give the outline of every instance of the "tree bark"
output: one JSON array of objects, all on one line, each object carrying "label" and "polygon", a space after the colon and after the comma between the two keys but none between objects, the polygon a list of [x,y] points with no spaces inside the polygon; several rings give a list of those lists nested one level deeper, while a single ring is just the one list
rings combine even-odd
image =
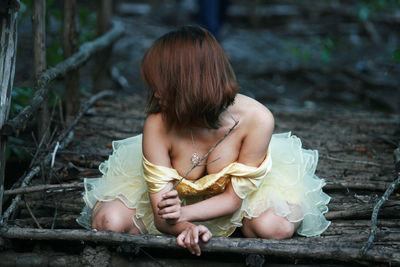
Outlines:
[{"label": "tree bark", "polygon": [[[37,80],[44,71],[45,71],[46,67],[46,27],[45,23],[46,9],[46,0],[36,0],[32,2],[32,20],[34,41],[33,45],[34,49],[34,71],[35,77]],[[38,113],[37,132],[39,138],[37,139],[41,140],[46,132],[47,127],[49,123],[48,97],[46,93],[42,102]]]},{"label": "tree bark", "polygon": [[[109,89],[110,81],[108,71],[110,68],[110,58],[112,50],[112,47],[109,47],[100,52],[95,58],[93,69],[93,86],[94,92],[98,92],[104,90]],[[112,0],[101,0],[98,7],[97,16],[97,32],[98,36],[102,35],[108,31],[111,25],[112,7]]]},{"label": "tree bark", "polygon": [[[77,52],[76,35],[76,0],[64,0],[63,21],[63,47],[64,59],[70,58],[73,54]],[[66,96],[65,94],[66,114],[66,118],[67,124],[71,122],[73,118],[79,110],[80,93],[79,82],[79,68],[68,71],[66,74],[65,81]]]},{"label": "tree bark", "polygon": [[[11,94],[13,86],[15,69],[17,38],[17,13],[13,12],[10,14],[0,13],[0,129],[2,127],[8,118],[11,101]],[[2,213],[3,193],[4,189],[5,161],[6,156],[5,155],[7,137],[0,135],[0,216]]]}]

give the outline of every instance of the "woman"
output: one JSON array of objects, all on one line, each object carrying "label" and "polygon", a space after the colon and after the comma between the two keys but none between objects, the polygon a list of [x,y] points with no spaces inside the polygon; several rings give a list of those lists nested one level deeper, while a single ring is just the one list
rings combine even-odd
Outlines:
[{"label": "woman", "polygon": [[325,182],[314,175],[318,156],[316,151],[301,149],[301,141],[289,133],[272,135],[274,128],[274,120],[270,111],[255,100],[237,93],[238,86],[231,66],[214,37],[207,31],[199,27],[187,26],[162,36],[147,51],[141,63],[141,72],[145,84],[151,88],[153,95],[148,104],[148,115],[142,135],[113,143],[115,153],[99,167],[103,174],[102,179],[85,179],[86,191],[84,198],[87,205],[78,221],[83,225],[99,230],[109,230],[134,234],[143,233],[159,234],[164,233],[177,236],[177,244],[200,256],[199,239],[206,242],[214,235],[229,236],[239,226],[245,236],[278,239],[290,238],[296,230],[298,234],[309,236],[321,234],[330,224],[324,217],[330,199],[321,189]]}]

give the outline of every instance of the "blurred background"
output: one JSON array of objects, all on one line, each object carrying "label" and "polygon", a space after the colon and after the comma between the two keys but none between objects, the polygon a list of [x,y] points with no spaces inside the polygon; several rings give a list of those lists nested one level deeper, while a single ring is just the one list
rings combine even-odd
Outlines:
[{"label": "blurred background", "polygon": [[[237,75],[242,93],[253,97],[268,105],[279,105],[315,108],[335,108],[377,110],[387,112],[400,112],[400,92],[399,88],[400,74],[400,0],[326,0],[322,1],[300,0],[233,0],[229,1],[185,0],[167,0],[133,1],[115,0],[113,4],[113,19],[120,19],[125,25],[128,33],[114,45],[112,63],[128,81],[130,89],[127,93],[144,94],[139,75],[138,63],[145,51],[154,40],[171,29],[187,24],[199,24],[207,28],[216,35],[232,64]],[[15,86],[25,88],[32,84],[32,31],[30,15],[31,0],[23,0],[23,7],[20,12],[19,33],[19,43]],[[51,66],[62,60],[62,52],[60,31],[63,1],[51,0],[47,2],[47,64]],[[95,37],[96,29],[96,9],[97,1],[78,1],[78,42],[82,43]],[[82,91],[92,91],[90,78],[85,79],[85,68],[81,69]],[[62,86],[55,85],[54,94],[63,94]]]},{"label": "blurred background", "polygon": [[[309,109],[334,111],[363,111],[400,113],[400,0],[326,0],[322,1],[300,0],[212,0],[161,0],[141,1],[115,0],[111,2],[112,19],[122,21],[127,33],[114,44],[112,52],[109,56],[110,64],[105,67],[107,79],[100,81],[93,79],[91,71],[97,63],[92,60],[79,69],[81,96],[86,97],[102,88],[116,90],[127,99],[133,99],[130,103],[124,104],[124,108],[143,111],[147,94],[139,76],[139,63],[144,53],[153,41],[165,33],[182,25],[197,24],[207,28],[215,34],[232,64],[237,76],[241,92],[258,100],[273,110],[279,108],[299,110]],[[32,0],[22,0],[19,15],[17,62],[10,119],[28,103],[34,92],[32,18]],[[47,0],[46,5],[46,48],[47,66],[52,67],[63,60],[62,37],[62,17],[64,0]],[[94,39],[97,33],[96,27],[97,21],[102,19],[98,11],[100,1],[80,0],[77,4],[77,46]],[[18,147],[32,142],[29,127],[26,141],[13,137],[9,138],[8,158],[22,159],[27,151]],[[51,108],[58,104],[60,99],[65,99],[65,84],[62,77],[51,83],[49,101]],[[141,132],[140,125],[136,132]]]}]

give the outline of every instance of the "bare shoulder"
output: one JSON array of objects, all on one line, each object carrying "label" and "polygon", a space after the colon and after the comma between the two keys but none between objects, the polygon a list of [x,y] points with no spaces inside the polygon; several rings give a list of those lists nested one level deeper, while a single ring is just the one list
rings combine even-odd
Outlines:
[{"label": "bare shoulder", "polygon": [[156,114],[150,114],[146,119],[144,125],[143,133],[149,134],[155,132],[153,131],[160,132],[165,131],[162,115],[159,113]]},{"label": "bare shoulder", "polygon": [[246,128],[251,126],[251,129],[267,130],[268,132],[272,132],[274,128],[274,118],[272,113],[267,107],[260,103],[256,100],[246,96],[238,94],[235,100],[235,107],[240,117],[244,119],[244,124],[245,122]]},{"label": "bare shoulder", "polygon": [[144,125],[143,132],[143,140],[142,142],[143,154],[147,160],[154,164],[169,167],[171,166],[169,155],[169,151],[170,145],[168,139],[168,133],[163,119],[161,114],[152,114],[147,117]]},{"label": "bare shoulder", "polygon": [[274,128],[274,119],[272,113],[263,105],[257,101],[249,97],[239,94],[235,100],[234,109],[235,113],[238,114],[242,124],[241,129],[243,133],[243,137],[242,144],[239,155],[238,162],[252,166],[258,166],[264,160],[269,144]]}]

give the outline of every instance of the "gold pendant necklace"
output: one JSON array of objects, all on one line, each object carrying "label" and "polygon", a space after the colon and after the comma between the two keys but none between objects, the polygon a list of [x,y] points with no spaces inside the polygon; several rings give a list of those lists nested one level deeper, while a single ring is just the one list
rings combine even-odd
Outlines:
[{"label": "gold pendant necklace", "polygon": [[[198,165],[201,161],[201,155],[198,151],[197,152],[198,148],[195,148],[195,152],[192,155],[190,159],[192,164],[194,165]],[[191,129],[190,131],[192,142],[193,147],[195,147],[194,139],[193,134]]]}]

